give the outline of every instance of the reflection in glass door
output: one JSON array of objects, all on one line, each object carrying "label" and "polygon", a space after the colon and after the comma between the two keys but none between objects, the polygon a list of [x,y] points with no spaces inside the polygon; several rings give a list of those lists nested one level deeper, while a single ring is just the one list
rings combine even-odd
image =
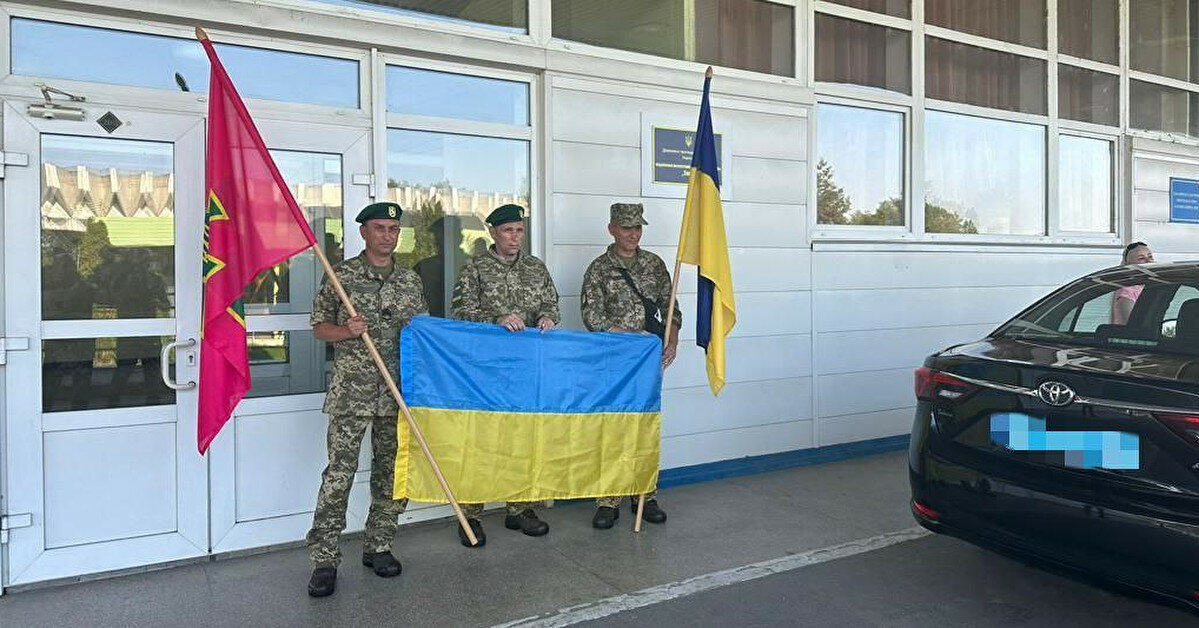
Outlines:
[{"label": "reflection in glass door", "polygon": [[[261,273],[244,293],[247,315],[259,317],[248,341],[253,386],[247,397],[261,397],[325,392],[331,366],[331,353],[323,342],[316,340],[306,321],[314,295],[323,275],[319,262],[311,251],[306,251],[273,268]],[[324,251],[330,260],[342,259],[344,246],[341,154],[275,150],[271,154],[293,195],[303,210],[314,233],[323,241]],[[282,315],[305,315],[300,321]],[[295,322],[304,326],[295,330]]]},{"label": "reflection in glass door", "polygon": [[115,330],[115,321],[135,319],[174,319],[174,270],[174,159],[172,143],[50,135],[42,135],[41,253],[42,321],[95,321],[93,325],[72,327],[90,335],[85,338],[60,338],[43,340],[43,412],[50,412],[174,404],[175,394],[160,377],[160,352],[173,339],[173,335],[117,336],[91,337],[105,328]]}]

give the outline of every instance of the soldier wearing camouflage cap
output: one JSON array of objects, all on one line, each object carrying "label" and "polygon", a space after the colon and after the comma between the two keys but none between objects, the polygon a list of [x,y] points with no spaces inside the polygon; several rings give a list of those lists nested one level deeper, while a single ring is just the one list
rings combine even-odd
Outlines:
[{"label": "soldier wearing camouflage cap", "polygon": [[371,503],[366,522],[362,562],[382,578],[399,575],[402,566],[390,551],[399,520],[408,500],[393,500],[393,479],[397,440],[397,406],[360,337],[368,330],[386,364],[392,367],[392,375],[398,381],[398,331],[416,315],[428,313],[420,279],[411,269],[396,266],[393,254],[399,240],[402,209],[396,203],[376,203],[366,206],[356,217],[366,250],[333,266],[359,315],[350,317],[326,277],[314,299],[310,320],[316,338],[332,344],[334,351],[333,372],[323,409],[329,416],[327,443],[328,463],[322,475],[312,527],[306,536],[314,569],[308,590],[314,598],[333,594],[340,557],[337,541],[346,524],[345,516],[350,489],[358,464],[361,442],[368,425],[372,432]]},{"label": "soldier wearing camouflage cap", "polygon": [[[669,366],[675,358],[682,317],[676,302],[672,324],[666,325],[663,319],[669,307],[672,284],[666,265],[661,258],[639,246],[646,221],[643,206],[638,203],[616,203],[611,205],[608,231],[614,241],[604,253],[591,262],[584,274],[581,304],[584,325],[591,331],[655,333],[664,339],[662,355],[663,367]],[[624,496],[611,496],[598,499],[592,525],[600,529],[611,529],[619,515],[619,507]],[[654,523],[664,523],[667,515],[660,507],[653,493],[647,496],[643,514],[644,520]]]},{"label": "soldier wearing camouflage cap", "polygon": [[[508,203],[497,208],[486,218],[489,233],[494,243],[483,253],[474,257],[460,271],[453,294],[451,317],[455,319],[499,324],[513,333],[535,327],[543,332],[553,328],[560,321],[558,294],[547,268],[541,260],[521,250],[525,235],[525,208]],[[536,516],[537,502],[508,502],[504,526],[530,536],[541,536],[548,533],[549,525]],[[484,504],[462,504],[462,508],[479,543],[476,547],[482,546],[486,538],[479,519]],[[462,545],[472,547],[460,526],[457,532]]]}]

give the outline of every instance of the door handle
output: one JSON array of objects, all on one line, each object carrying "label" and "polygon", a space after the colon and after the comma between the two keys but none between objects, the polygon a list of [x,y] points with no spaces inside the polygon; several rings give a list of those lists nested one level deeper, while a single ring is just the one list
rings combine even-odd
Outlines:
[{"label": "door handle", "polygon": [[185,341],[178,341],[169,343],[162,348],[160,358],[161,377],[164,384],[168,387],[174,390],[189,390],[196,387],[196,381],[190,381],[184,384],[177,383],[171,379],[169,371],[169,357],[172,350],[178,348],[190,348],[196,346],[196,339],[190,338]]}]

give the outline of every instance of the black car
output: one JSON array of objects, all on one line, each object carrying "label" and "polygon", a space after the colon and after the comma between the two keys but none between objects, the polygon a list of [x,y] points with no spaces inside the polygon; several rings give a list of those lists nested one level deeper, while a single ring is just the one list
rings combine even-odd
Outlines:
[{"label": "black car", "polygon": [[978,342],[953,347],[930,356],[916,373],[917,407],[909,454],[913,514],[925,528],[1031,556],[1156,594],[1163,594],[1199,608],[1199,262],[1114,267],[1083,277],[1053,292]]}]

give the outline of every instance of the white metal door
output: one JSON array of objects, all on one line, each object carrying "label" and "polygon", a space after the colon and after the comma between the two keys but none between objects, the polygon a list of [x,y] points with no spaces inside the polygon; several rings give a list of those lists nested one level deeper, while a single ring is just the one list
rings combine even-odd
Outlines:
[{"label": "white metal door", "polygon": [[[309,527],[325,458],[327,418],[321,411],[329,370],[325,344],[314,339],[309,320],[313,295],[322,274],[312,253],[306,252],[260,277],[248,293],[246,309],[253,388],[210,448],[212,552],[224,552],[300,540]],[[368,129],[259,119],[257,123],[273,157],[332,261],[357,254],[362,248],[353,218],[370,199],[370,133]],[[348,519],[348,529],[362,528],[367,500],[369,459],[364,459],[352,493]]]},{"label": "white metal door", "polygon": [[89,106],[84,121],[50,120],[28,116],[25,103],[10,101],[3,106],[4,151],[28,156],[28,167],[7,167],[4,180],[4,229],[5,335],[10,348],[5,369],[6,452],[7,586],[201,556],[209,549],[206,462],[195,450],[196,388],[171,389],[162,376],[186,383],[197,379],[197,348],[186,343],[199,338],[204,138],[203,118]]}]

